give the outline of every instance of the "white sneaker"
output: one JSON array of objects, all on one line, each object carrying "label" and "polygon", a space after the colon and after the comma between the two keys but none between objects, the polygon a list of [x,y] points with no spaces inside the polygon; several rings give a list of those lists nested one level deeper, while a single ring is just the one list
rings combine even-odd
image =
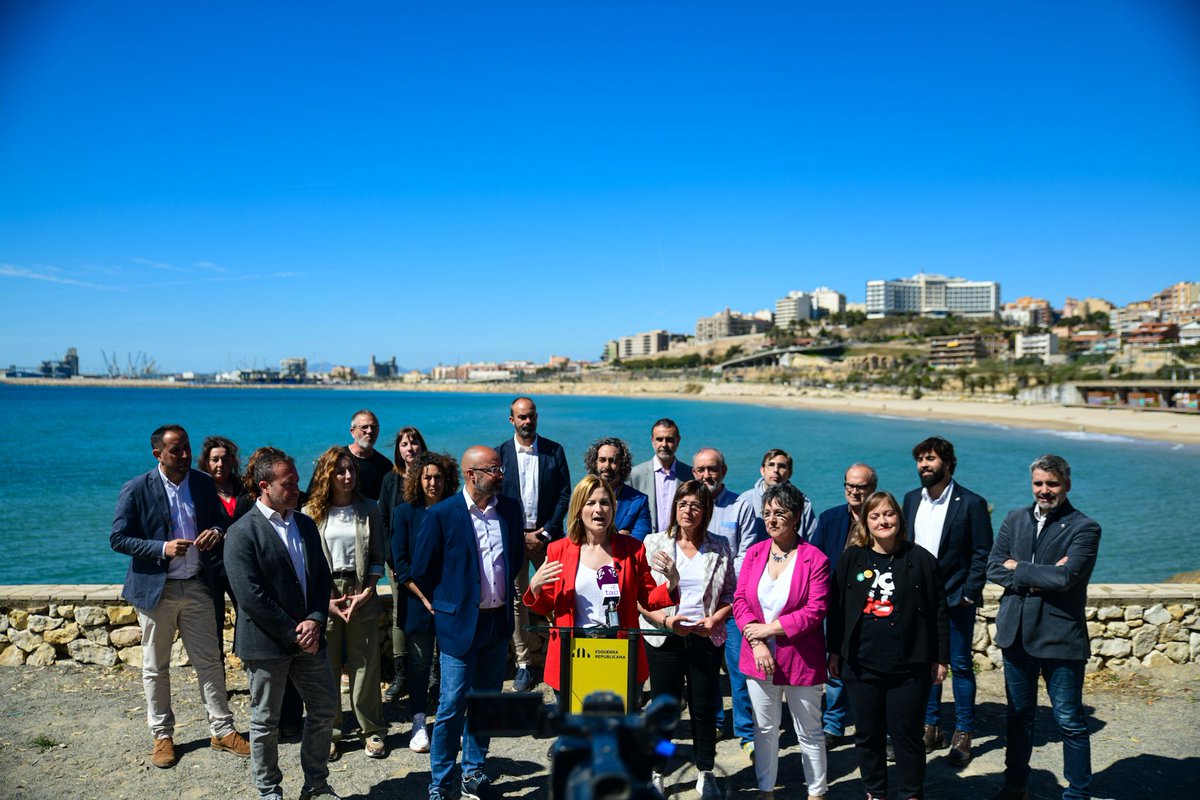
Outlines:
[{"label": "white sneaker", "polygon": [[662,774],[656,771],[652,771],[651,782],[653,789],[657,792],[660,797],[665,797],[664,783],[664,779]]},{"label": "white sneaker", "polygon": [[715,777],[712,771],[704,771],[700,772],[695,785],[696,791],[703,800],[715,800],[720,797],[720,793],[716,783]]},{"label": "white sneaker", "polygon": [[410,737],[409,748],[412,751],[418,753],[428,753],[430,749],[430,743],[428,734],[426,728],[426,714],[415,714],[413,718],[413,729]]}]

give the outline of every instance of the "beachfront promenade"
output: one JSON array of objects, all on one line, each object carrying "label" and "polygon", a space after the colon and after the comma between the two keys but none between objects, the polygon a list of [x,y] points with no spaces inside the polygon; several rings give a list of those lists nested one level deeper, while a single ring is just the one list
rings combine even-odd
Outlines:
[{"label": "beachfront promenade", "polygon": [[[0,585],[0,666],[47,666],[60,663],[141,666],[141,632],[134,609],[120,598],[121,585]],[[1178,664],[1200,665],[1200,584],[1094,584],[1089,586],[1087,616],[1092,655],[1088,671],[1129,671]],[[1002,657],[993,640],[1001,588],[989,584],[979,611],[973,645],[977,669],[984,671],[1001,668]],[[224,639],[227,653],[233,638],[232,606],[227,603]],[[181,642],[176,641],[174,664],[188,664]],[[391,587],[380,586],[381,599],[390,609]],[[381,615],[381,629],[390,624],[390,615]]]}]

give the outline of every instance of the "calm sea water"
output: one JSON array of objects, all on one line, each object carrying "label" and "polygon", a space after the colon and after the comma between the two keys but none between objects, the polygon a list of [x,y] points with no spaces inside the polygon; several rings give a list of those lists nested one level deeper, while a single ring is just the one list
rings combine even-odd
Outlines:
[{"label": "calm sea water", "polygon": [[[900,495],[917,484],[910,447],[930,434],[952,439],[959,455],[958,480],[991,501],[996,528],[1009,509],[1030,502],[1027,464],[1041,452],[1058,452],[1073,466],[1072,502],[1101,523],[1104,533],[1094,582],[1153,582],[1184,570],[1200,568],[1200,495],[1194,487],[1200,474],[1200,448],[1105,437],[904,419],[894,419],[692,401],[547,396],[538,400],[541,433],[565,446],[575,480],[583,475],[582,453],[595,437],[616,434],[631,444],[636,462],[650,458],[649,427],[659,417],[675,418],[682,430],[681,454],[687,462],[698,447],[711,444],[725,451],[730,468],[727,485],[740,492],[756,480],[762,452],[780,446],[796,458],[796,481],[820,510],[843,501],[840,486],[845,467],[859,459],[879,470],[881,488]],[[507,419],[509,397],[490,395],[374,391],[133,389],[0,386],[0,583],[121,583],[128,560],[110,550],[107,539],[119,486],[154,465],[147,437],[156,425],[175,421],[186,426],[196,449],[206,434],[229,435],[243,450],[243,459],[258,445],[279,446],[295,456],[305,483],[315,458],[329,445],[347,443],[350,415],[364,406],[378,413],[387,439],[401,426],[417,425],[433,448],[458,456],[469,444],[496,444],[513,433]]]}]

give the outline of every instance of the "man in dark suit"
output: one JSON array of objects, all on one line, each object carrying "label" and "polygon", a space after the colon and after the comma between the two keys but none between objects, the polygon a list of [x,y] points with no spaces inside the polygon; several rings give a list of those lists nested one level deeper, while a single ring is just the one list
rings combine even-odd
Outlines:
[{"label": "man in dark suit", "polygon": [[655,455],[652,459],[635,465],[630,473],[629,484],[635,489],[647,495],[652,532],[662,532],[669,523],[671,510],[674,500],[674,493],[680,484],[693,479],[692,469],[689,465],[677,459],[675,455],[681,441],[680,431],[675,422],[668,418],[662,418],[652,425],[652,445]]},{"label": "man in dark suit", "polygon": [[226,552],[226,569],[239,604],[235,648],[248,670],[251,707],[250,743],[253,778],[260,797],[282,800],[282,773],[278,765],[279,715],[289,676],[307,708],[300,754],[304,778],[300,799],[323,797],[337,798],[327,783],[333,722],[340,699],[326,650],[325,635],[332,580],[317,527],[309,517],[294,511],[299,495],[299,480],[292,457],[274,448],[261,448],[255,453],[252,479],[259,489],[256,505],[230,528]]},{"label": "man in dark suit", "polygon": [[1055,455],[1043,455],[1031,464],[1031,480],[1034,504],[1010,512],[1001,526],[988,562],[988,578],[1004,588],[996,623],[996,643],[1003,651],[1007,698],[1007,743],[1004,787],[993,800],[1026,800],[1039,675],[1043,677],[1063,744],[1064,776],[1069,786],[1062,796],[1068,800],[1090,797],[1091,772],[1090,741],[1082,697],[1082,682],[1090,650],[1085,617],[1088,583],[1096,561],[1101,533],[1100,525],[1073,507],[1066,496],[1071,488],[1070,468],[1065,459]]},{"label": "man in dark suit", "polygon": [[[550,541],[563,537],[563,520],[566,514],[572,488],[565,454],[559,444],[537,434],[538,413],[534,403],[529,397],[519,397],[511,403],[509,420],[514,429],[514,436],[498,445],[496,450],[504,470],[501,493],[520,502],[523,513],[525,563],[515,573],[517,598],[522,596],[529,583],[529,563],[539,568],[545,557],[545,547]],[[513,687],[515,691],[526,691],[533,687],[531,668],[531,649],[536,635],[523,630],[529,623],[528,609],[519,601],[516,609],[517,623],[513,637],[516,671]]]},{"label": "man in dark suit", "polygon": [[421,523],[412,560],[412,579],[430,600],[440,652],[441,691],[430,751],[431,782],[429,800],[447,800],[453,796],[453,771],[462,742],[461,796],[466,800],[479,800],[489,789],[484,769],[489,739],[474,735],[465,714],[468,691],[499,691],[502,687],[509,639],[514,631],[512,574],[524,565],[523,514],[520,502],[499,494],[504,471],[496,451],[476,445],[462,455],[465,489],[428,509]]},{"label": "man in dark suit", "polygon": [[[910,539],[936,557],[944,580],[950,621],[950,643],[953,697],[955,702],[956,726],[948,757],[953,765],[963,767],[971,761],[976,691],[972,643],[977,608],[982,601],[982,592],[986,579],[987,560],[993,543],[993,530],[986,500],[952,480],[957,460],[952,443],[942,437],[930,437],[917,444],[912,450],[922,487],[905,494],[903,511]],[[941,724],[941,684],[932,687],[926,713],[924,738],[927,753],[946,745]]]},{"label": "man in dark suit", "polygon": [[248,743],[234,728],[227,695],[220,634],[213,605],[225,598],[216,589],[224,532],[218,524],[220,505],[212,479],[203,472],[190,469],[191,453],[187,432],[179,425],[163,425],[151,434],[151,447],[159,466],[125,484],[120,491],[110,535],[111,549],[132,557],[121,596],[136,608],[142,631],[143,683],[147,704],[147,720],[155,739],[151,762],[158,768],[172,768],[177,761],[173,740],[175,723],[170,696],[170,656],[175,633],[179,633],[195,668],[211,734],[210,748],[246,758],[251,754]]},{"label": "man in dark suit", "polygon": [[[829,561],[831,575],[836,566],[846,546],[850,530],[860,516],[862,508],[867,498],[876,491],[878,481],[876,471],[865,463],[855,463],[845,472],[843,486],[846,503],[825,510],[818,517],[815,530],[810,543],[822,551]],[[845,732],[849,708],[841,679],[831,675],[827,677],[824,697],[823,728],[827,750],[840,744]]]}]

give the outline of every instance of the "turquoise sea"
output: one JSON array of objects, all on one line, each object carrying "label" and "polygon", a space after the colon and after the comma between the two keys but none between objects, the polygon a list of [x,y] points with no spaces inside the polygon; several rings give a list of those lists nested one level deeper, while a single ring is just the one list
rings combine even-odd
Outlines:
[{"label": "turquoise sea", "polygon": [[[614,434],[629,441],[637,462],[650,457],[649,430],[653,421],[666,415],[680,423],[684,460],[703,445],[723,449],[731,468],[726,483],[737,492],[748,488],[757,477],[762,452],[780,446],[796,458],[795,481],[820,510],[842,501],[841,484],[844,467],[860,459],[879,470],[881,488],[900,495],[917,484],[910,447],[928,435],[943,435],[955,443],[959,461],[957,480],[989,499],[996,528],[1007,511],[1030,501],[1027,464],[1042,452],[1058,452],[1073,464],[1073,503],[1100,522],[1104,531],[1095,582],[1154,582],[1181,571],[1200,568],[1200,495],[1195,488],[1200,472],[1200,448],[1104,436],[794,410],[687,400],[564,397],[535,395],[540,413],[540,433],[564,445],[575,480],[583,475],[582,452],[595,437]],[[161,423],[178,422],[187,428],[196,451],[205,435],[220,434],[234,438],[246,455],[263,443],[281,447],[296,457],[304,483],[316,456],[331,444],[347,443],[350,416],[361,407],[377,412],[387,440],[400,426],[417,425],[433,448],[458,456],[469,444],[496,444],[513,433],[507,420],[509,397],[495,395],[349,390],[277,390],[167,389],[0,386],[0,583],[121,583],[128,560],[109,550],[108,534],[119,486],[154,465],[148,441],[150,431]]]}]

